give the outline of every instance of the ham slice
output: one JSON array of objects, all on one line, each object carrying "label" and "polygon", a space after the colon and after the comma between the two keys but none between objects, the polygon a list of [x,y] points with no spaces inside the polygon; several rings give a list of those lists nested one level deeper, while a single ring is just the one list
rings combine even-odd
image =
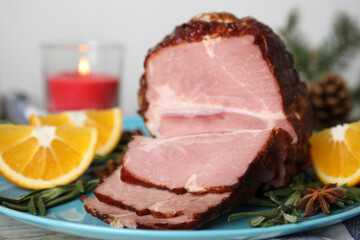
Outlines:
[{"label": "ham slice", "polygon": [[[287,133],[282,130],[239,130],[235,132],[208,133],[176,137],[162,138],[154,139],[142,136],[136,136],[128,145],[128,150],[123,159],[123,166],[121,179],[127,182],[149,186],[155,186],[159,188],[170,190],[179,194],[187,192],[194,193],[203,193],[207,192],[218,193],[230,191],[239,186],[240,182],[245,176],[252,164],[259,159],[270,159],[269,151],[275,143],[280,141],[279,138],[285,138],[284,142],[291,142],[291,138]],[[283,158],[278,160],[280,162],[285,161],[287,157],[287,148],[284,148]],[[279,169],[285,166],[279,165]],[[272,179],[266,179],[267,182]]]},{"label": "ham slice", "polygon": [[228,201],[230,194],[229,192],[221,194],[213,194],[195,195],[187,193],[187,194],[180,195],[154,188],[147,188],[140,185],[135,185],[126,183],[120,180],[121,171],[119,167],[112,175],[102,180],[102,181],[94,191],[94,193],[99,200],[105,203],[136,212],[139,216],[150,214],[156,217],[167,218],[182,215],[186,215],[192,218],[200,218],[219,208],[224,202]]},{"label": "ham slice", "polygon": [[151,229],[192,229],[199,228],[203,225],[200,220],[192,219],[185,215],[178,216],[173,218],[159,219],[155,218],[151,215],[139,216],[134,212],[126,210],[101,202],[95,197],[82,197],[81,201],[85,203],[84,207],[87,212],[103,221],[107,223],[112,227],[119,228],[128,228]]}]

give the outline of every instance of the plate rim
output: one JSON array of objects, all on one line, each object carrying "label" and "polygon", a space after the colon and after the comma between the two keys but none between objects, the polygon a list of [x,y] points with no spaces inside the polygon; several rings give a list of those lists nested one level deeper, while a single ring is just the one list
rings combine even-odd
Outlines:
[{"label": "plate rim", "polygon": [[[319,227],[323,227],[335,224],[337,222],[341,222],[355,216],[360,214],[360,203],[354,205],[351,209],[340,209],[334,211],[341,211],[330,215],[325,215],[318,218],[300,222],[263,228],[233,229],[210,229],[189,231],[179,230],[158,230],[136,229],[116,228],[112,228],[109,226],[99,226],[83,223],[74,222],[60,219],[54,219],[43,216],[32,215],[28,213],[21,212],[0,206],[0,213],[6,216],[25,221],[29,223],[33,223],[46,228],[46,226],[71,230],[84,231],[88,233],[104,233],[116,236],[141,237],[157,237],[161,238],[166,237],[179,237],[186,238],[190,237],[203,238],[226,237],[243,236],[259,236],[263,234],[278,233],[276,236],[280,236],[283,231],[289,234],[304,230],[308,231]],[[68,203],[72,204],[81,204],[80,200],[78,203],[74,200]]]}]

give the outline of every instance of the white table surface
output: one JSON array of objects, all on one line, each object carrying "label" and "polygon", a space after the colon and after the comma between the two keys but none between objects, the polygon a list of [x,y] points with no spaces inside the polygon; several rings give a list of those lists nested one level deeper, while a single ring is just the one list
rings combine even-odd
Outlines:
[{"label": "white table surface", "polygon": [[36,227],[32,225],[20,222],[16,220],[0,214],[0,239],[3,240],[12,239],[10,240],[20,239],[24,239],[39,240],[43,239],[52,240],[72,239],[77,240],[82,240],[87,238],[83,238],[70,235],[53,232],[48,230]]}]

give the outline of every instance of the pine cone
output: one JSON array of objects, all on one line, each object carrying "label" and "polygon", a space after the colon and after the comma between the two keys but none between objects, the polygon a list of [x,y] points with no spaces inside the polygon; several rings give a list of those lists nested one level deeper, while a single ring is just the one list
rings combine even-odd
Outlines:
[{"label": "pine cone", "polygon": [[314,85],[310,87],[310,100],[312,105],[314,116],[314,123],[316,128],[322,128],[334,126],[340,123],[343,123],[349,121],[349,113],[352,106],[352,102],[351,93],[347,87],[345,80],[341,76],[334,74],[328,74],[321,79],[316,81]]}]

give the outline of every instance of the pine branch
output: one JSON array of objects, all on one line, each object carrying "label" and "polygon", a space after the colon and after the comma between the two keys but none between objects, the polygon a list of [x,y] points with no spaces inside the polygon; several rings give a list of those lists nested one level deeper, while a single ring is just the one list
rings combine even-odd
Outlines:
[{"label": "pine branch", "polygon": [[309,43],[298,26],[299,20],[299,15],[297,10],[292,10],[289,15],[285,26],[282,30],[281,33],[286,43],[288,51],[293,54],[295,61],[295,67],[299,72],[302,79],[310,82],[320,77],[329,72],[336,72],[345,68],[349,64],[351,57],[353,57],[360,48],[360,30],[355,21],[344,13],[340,13],[335,19],[335,21],[331,35],[321,44],[319,48],[310,48]]},{"label": "pine branch", "polygon": [[288,17],[286,26],[285,27],[283,31],[288,34],[289,34],[293,33],[296,28],[297,31],[299,19],[299,14],[297,10],[298,9],[292,9]]},{"label": "pine branch", "polygon": [[287,50],[293,54],[295,62],[295,67],[299,72],[302,78],[309,81],[311,74],[311,69],[310,65],[311,53],[308,42],[305,38],[303,33],[299,29],[298,25],[299,19],[299,14],[297,10],[293,9],[290,13],[286,22],[287,22],[286,27],[280,31],[286,43]]},{"label": "pine branch", "polygon": [[356,24],[357,23],[343,12],[336,17],[334,26],[332,34],[330,36],[319,49],[319,52],[317,64],[318,72],[318,77],[328,72],[335,72],[343,69],[347,67],[351,58],[356,54],[359,49],[360,45],[360,30]]}]

